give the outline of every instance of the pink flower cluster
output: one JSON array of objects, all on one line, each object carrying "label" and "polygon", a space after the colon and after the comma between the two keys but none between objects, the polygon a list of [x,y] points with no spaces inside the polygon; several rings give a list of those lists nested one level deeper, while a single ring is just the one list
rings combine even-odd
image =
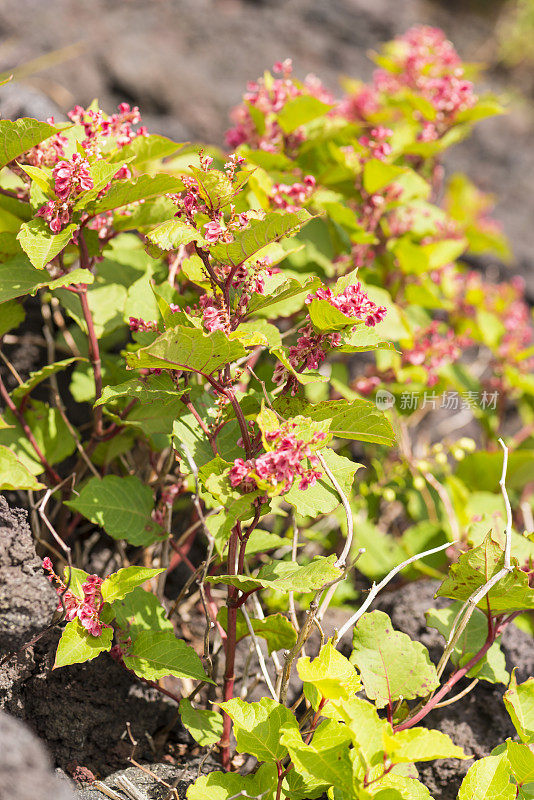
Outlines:
[{"label": "pink flower cluster", "polygon": [[363,290],[361,285],[358,281],[356,284],[350,285],[340,294],[334,294],[330,288],[319,288],[316,292],[309,295],[306,299],[307,305],[316,299],[326,300],[331,305],[347,316],[364,321],[366,325],[371,327],[383,320],[386,314],[386,307],[374,304]]},{"label": "pink flower cluster", "polygon": [[[287,492],[293,484],[295,478],[300,477],[299,489],[304,490],[313,485],[323,474],[315,468],[319,462],[317,456],[313,454],[312,446],[324,440],[326,435],[320,432],[314,433],[309,442],[297,438],[290,430],[296,426],[292,424],[266,434],[265,438],[274,449],[247,461],[240,458],[235,460],[229,474],[230,483],[234,488],[239,486],[245,493],[267,486],[278,491]],[[312,467],[304,466],[307,459]]]},{"label": "pink flower cluster", "polygon": [[[283,142],[298,142],[303,138],[299,131],[286,136],[278,124],[275,118],[289,100],[304,94],[313,96],[327,103],[333,103],[332,96],[315,76],[308,76],[302,85],[298,85],[291,79],[292,63],[289,58],[282,62],[276,62],[273,67],[273,72],[281,77],[271,78],[267,83],[263,78],[247,84],[247,92],[243,97],[243,103],[232,110],[231,118],[235,125],[226,133],[226,142],[232,149],[246,143],[256,148],[271,152],[277,151]],[[265,130],[259,133],[250,110],[251,106],[265,117]]]},{"label": "pink flower cluster", "polygon": [[437,371],[446,364],[455,362],[460,356],[463,349],[472,342],[467,336],[457,336],[451,328],[447,329],[445,333],[440,333],[440,322],[434,321],[425,329],[418,332],[416,342],[413,349],[403,351],[403,363],[418,366],[423,366],[427,372],[428,385],[433,387],[438,381]]},{"label": "pink flower cluster", "polygon": [[437,113],[434,120],[424,119],[424,112],[418,111],[423,124],[421,139],[427,141],[437,138],[453,123],[460,112],[473,106],[476,102],[477,98],[473,91],[473,84],[465,79],[463,65],[454,47],[441,30],[428,26],[416,26],[394,41],[391,54],[395,64],[395,72],[380,69],[375,72],[373,80],[374,89],[378,92],[395,93],[405,87],[419,94],[431,104]]},{"label": "pink flower cluster", "polygon": [[370,130],[369,135],[361,136],[359,140],[359,144],[368,149],[372,158],[384,160],[392,153],[392,145],[387,141],[393,134],[392,130],[383,126],[378,126]]},{"label": "pink flower cluster", "polygon": [[96,637],[101,635],[103,627],[109,627],[100,620],[99,616],[103,603],[101,588],[103,580],[96,575],[88,575],[85,581],[82,585],[83,599],[79,598],[70,591],[53,570],[51,559],[46,556],[43,560],[43,568],[50,582],[55,585],[57,594],[62,597],[63,603],[59,603],[57,611],[62,611],[65,607],[65,617],[68,623],[78,618],[82,626],[92,635]]},{"label": "pink flower cluster", "polygon": [[129,320],[129,327],[132,332],[159,332],[157,323],[153,321],[146,321],[141,318],[136,318],[130,315]]},{"label": "pink flower cluster", "polygon": [[108,117],[99,109],[85,109],[78,105],[67,113],[72,122],[83,125],[85,131],[86,139],[83,143],[85,149],[96,154],[100,153],[100,139],[113,137],[118,147],[123,147],[138,136],[147,134],[146,127],[141,127],[135,130],[131,127],[140,123],[141,119],[139,108],[135,105],[132,109],[128,103],[121,103],[118,107],[118,112]]},{"label": "pink flower cluster", "polygon": [[[66,137],[58,133],[37,145],[25,153],[20,162],[39,167],[54,167],[57,161],[65,156],[65,147],[69,144]],[[54,125],[54,118],[51,117],[46,120],[50,125]]]},{"label": "pink flower cluster", "polygon": [[53,169],[54,191],[58,199],[49,201],[39,209],[36,216],[42,217],[47,221],[52,232],[57,233],[70,221],[75,198],[82,192],[91,190],[94,185],[89,169],[89,162],[78,153],[74,153],[69,161],[65,160],[59,161]]},{"label": "pink flower cluster", "polygon": [[304,179],[303,183],[297,182],[291,185],[280,183],[275,183],[270,198],[274,206],[288,212],[293,213],[299,210],[305,202],[309,199],[315,188],[316,184],[315,178],[311,175],[307,175]]}]

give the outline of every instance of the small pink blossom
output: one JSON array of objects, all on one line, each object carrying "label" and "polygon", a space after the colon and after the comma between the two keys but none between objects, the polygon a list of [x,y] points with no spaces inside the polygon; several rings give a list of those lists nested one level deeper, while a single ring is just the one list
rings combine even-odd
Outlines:
[{"label": "small pink blossom", "polygon": [[65,201],[72,196],[76,196],[83,191],[88,191],[92,189],[94,185],[89,170],[89,162],[81,157],[78,153],[74,153],[69,161],[60,161],[55,167],[52,174],[55,182],[54,190],[56,195],[60,200]]},{"label": "small pink blossom", "polygon": [[207,242],[211,244],[216,243],[224,236],[225,232],[221,226],[219,222],[214,221],[210,221],[204,225],[205,232],[204,237]]}]

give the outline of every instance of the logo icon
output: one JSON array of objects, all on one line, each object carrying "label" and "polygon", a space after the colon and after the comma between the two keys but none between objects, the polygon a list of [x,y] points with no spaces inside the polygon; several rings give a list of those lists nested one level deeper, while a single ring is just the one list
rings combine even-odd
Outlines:
[{"label": "logo icon", "polygon": [[391,408],[395,405],[395,398],[393,394],[386,390],[380,388],[376,394],[375,403],[378,409],[382,411],[387,410]]}]

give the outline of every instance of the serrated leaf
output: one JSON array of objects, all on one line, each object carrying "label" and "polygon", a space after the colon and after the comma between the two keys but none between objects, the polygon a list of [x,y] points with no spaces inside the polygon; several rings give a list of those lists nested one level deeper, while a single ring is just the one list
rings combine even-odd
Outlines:
[{"label": "serrated leaf", "polygon": [[166,251],[178,249],[181,245],[185,245],[194,241],[204,245],[204,240],[201,234],[192,226],[179,220],[172,219],[164,222],[154,228],[147,234],[147,238],[154,244],[161,249]]},{"label": "serrated leaf", "polygon": [[113,609],[115,613],[115,622],[125,637],[129,636],[133,639],[143,630],[153,631],[164,630],[173,632],[172,622],[167,618],[165,609],[153,593],[145,590],[138,586],[128,593],[124,598],[113,603]]},{"label": "serrated leaf", "polygon": [[[247,227],[235,233],[233,242],[215,244],[210,247],[210,254],[219,261],[236,267],[249,259],[269,244],[277,241],[296,232],[313,217],[305,209],[293,213],[268,212],[263,219],[251,219]],[[253,303],[248,313],[253,313],[255,309]]]},{"label": "serrated leaf", "polygon": [[534,743],[534,677],[529,677],[525,682],[518,684],[513,670],[509,686],[503,697],[504,703],[519,736],[523,742],[529,744]]},{"label": "serrated leaf", "polygon": [[67,505],[104,529],[108,535],[116,539],[124,539],[135,546],[147,546],[167,536],[165,532],[152,520],[151,515],[154,506],[151,489],[135,476],[120,477],[111,474],[101,479],[94,477],[89,480],[74,500],[68,501]]},{"label": "serrated leaf", "polygon": [[359,669],[366,694],[380,708],[399,698],[410,699],[425,697],[439,686],[436,669],[430,661],[427,649],[420,643],[412,640],[405,634],[394,630],[389,616],[382,611],[373,611],[362,616],[354,629],[353,640],[354,648],[350,659]]},{"label": "serrated leaf", "polygon": [[[476,608],[451,654],[451,661],[454,666],[464,666],[484,645],[487,637],[488,625],[486,616]],[[504,654],[496,641],[486,654],[467,675],[467,677],[481,679],[493,683],[507,683],[509,679]],[[425,613],[428,626],[436,629],[447,641],[453,623],[462,605],[459,601],[443,609],[431,609]]]},{"label": "serrated leaf", "polygon": [[125,356],[128,366],[138,369],[145,368],[156,368],[195,371],[208,376],[215,371],[220,369],[226,364],[245,356],[247,352],[239,342],[229,340],[223,331],[216,330],[209,334],[197,328],[190,328],[180,325],[166,331],[151,344]]},{"label": "serrated leaf", "polygon": [[365,441],[373,443],[391,445],[395,444],[395,435],[388,419],[372,402],[356,399],[351,401],[345,400],[329,400],[314,404],[299,398],[282,397],[276,400],[274,406],[277,412],[287,419],[298,415],[308,417],[317,422],[330,420],[329,432],[335,437]]},{"label": "serrated leaf", "polygon": [[469,769],[461,785],[457,800],[506,800],[514,800],[516,796],[516,787],[510,781],[510,764],[505,756],[489,756],[476,761]]},{"label": "serrated leaf", "polygon": [[111,650],[113,631],[111,627],[103,628],[101,635],[96,637],[89,633],[81,624],[77,618],[67,624],[63,632],[57,648],[53,669],[76,663],[82,663],[94,659],[102,652]]},{"label": "serrated leaf", "polygon": [[[458,600],[465,601],[478,589],[485,585],[489,579],[500,571],[504,564],[504,552],[502,544],[494,538],[493,534],[489,533],[481,545],[461,555],[456,563],[451,564],[448,575],[439,588],[436,595]],[[479,603],[478,607],[487,613],[489,605],[493,614],[511,613],[524,610],[534,609],[534,590],[529,586],[528,575],[517,567],[517,561],[512,558],[513,569],[502,578]]]},{"label": "serrated leaf", "polygon": [[183,392],[177,389],[175,385],[169,376],[165,374],[154,375],[142,380],[138,378],[132,379],[116,385],[108,385],[104,386],[101,397],[95,402],[95,406],[107,404],[125,397],[138,398],[141,403],[149,403],[155,400],[162,400],[180,397]]},{"label": "serrated leaf", "polygon": [[268,564],[261,568],[256,578],[242,575],[207,576],[206,581],[214,584],[221,583],[235,586],[245,593],[260,588],[269,588],[284,592],[292,591],[307,592],[319,589],[326,584],[340,577],[343,571],[333,565],[337,556],[333,555],[327,557],[317,556],[308,564],[304,566],[300,566],[293,562],[284,561]]},{"label": "serrated leaf", "polygon": [[[266,641],[270,653],[279,650],[289,650],[296,644],[297,634],[290,621],[280,613],[269,615],[263,619],[250,617],[251,625],[256,635]],[[237,622],[236,641],[240,641],[250,635],[244,615],[238,609]],[[223,628],[227,631],[227,607],[222,607],[217,615],[217,620]]]},{"label": "serrated leaf", "polygon": [[507,758],[510,764],[513,776],[519,785],[534,782],[534,754],[528,745],[507,740],[506,747]]},{"label": "serrated leaf", "polygon": [[312,292],[320,286],[320,282],[319,278],[307,278],[302,282],[294,278],[284,279],[271,286],[266,282],[266,289],[264,294],[253,293],[247,307],[247,315],[262,311],[274,304]]},{"label": "serrated leaf", "polygon": [[51,279],[46,271],[36,269],[30,263],[25,255],[20,254],[11,258],[0,265],[0,302],[6,301],[29,294],[33,295],[41,288],[47,286],[53,289],[73,283],[80,283],[89,284],[94,282],[94,276],[87,270],[78,269],[60,278]]},{"label": "serrated leaf", "polygon": [[230,798],[238,796],[244,792],[243,799],[260,797],[264,800],[274,800],[274,795],[277,785],[277,774],[275,764],[265,763],[260,765],[257,771],[245,776],[235,772],[223,772],[215,771],[207,775],[200,776],[187,790],[187,800],[230,800]]},{"label": "serrated leaf", "polygon": [[234,723],[237,751],[255,756],[259,761],[274,762],[283,758],[286,754],[286,748],[280,743],[280,731],[281,727],[292,728],[298,732],[298,725],[296,719],[289,709],[270,698],[263,698],[258,702],[248,703],[238,698],[221,703],[220,707],[230,716]]},{"label": "serrated leaf", "polygon": [[307,306],[308,312],[315,329],[320,333],[339,331],[351,328],[361,322],[358,318],[348,316],[342,312],[325,299],[314,299]]},{"label": "serrated leaf", "polygon": [[39,370],[30,373],[28,379],[14,389],[11,394],[12,398],[17,402],[32,391],[37,385],[51,376],[65,369],[73,363],[79,361],[86,361],[86,359],[78,357],[71,357],[46,366]]},{"label": "serrated leaf", "polygon": [[134,589],[139,586],[165,571],[164,569],[154,569],[134,566],[130,566],[119,570],[106,578],[101,585],[101,592],[104,601],[110,603],[123,598]]},{"label": "serrated leaf", "polygon": [[321,649],[318,656],[312,660],[307,657],[300,658],[297,664],[297,670],[300,678],[303,682],[310,683],[315,687],[323,698],[336,700],[349,699],[362,688],[357,671],[347,658],[343,655],[328,641]]},{"label": "serrated leaf", "polygon": [[449,758],[467,759],[468,758],[461,747],[456,746],[448,735],[437,730],[432,730],[420,727],[415,727],[410,729],[402,730],[397,733],[384,735],[384,748],[387,755],[393,763],[413,763],[438,759]]},{"label": "serrated leaf", "polygon": [[120,181],[112,185],[106,195],[95,202],[94,213],[98,214],[121,207],[140,200],[145,200],[162,195],[181,191],[183,187],[182,181],[175,177],[165,174],[148,175],[144,174],[132,180],[126,181]]},{"label": "serrated leaf", "polygon": [[77,226],[73,223],[64,228],[60,233],[53,234],[44,220],[40,219],[35,219],[22,224],[17,238],[34,267],[42,269],[68,245]]},{"label": "serrated leaf", "polygon": [[124,654],[124,662],[127,668],[133,670],[138,676],[149,680],[156,681],[163,677],[170,675],[180,678],[187,678],[210,682],[204,670],[200,659],[194,650],[182,640],[176,638],[172,631],[151,631],[143,630],[135,638],[131,647],[128,652]]},{"label": "serrated leaf", "polygon": [[325,116],[334,106],[323,102],[317,98],[311,95],[302,94],[302,95],[289,99],[278,114],[277,119],[279,125],[286,134],[292,133],[299,127],[319,117]]},{"label": "serrated leaf", "polygon": [[0,121],[0,169],[28,150],[58,132],[58,128],[46,123],[29,118],[21,118],[14,121],[6,120]]},{"label": "serrated leaf", "polygon": [[44,484],[40,483],[35,477],[7,446],[0,445],[0,491],[13,490],[29,490],[36,491],[46,488]]},{"label": "serrated leaf", "polygon": [[[341,498],[327,476],[323,475],[314,485],[302,490],[298,488],[297,481],[284,496],[284,500],[292,505],[298,513],[304,516],[316,517],[321,514],[329,513],[339,506]],[[320,452],[347,497],[351,495],[355,474],[362,465],[336,453],[328,447]],[[321,470],[321,464],[317,468]]]},{"label": "serrated leaf", "polygon": [[188,699],[184,698],[180,702],[179,708],[182,723],[196,742],[201,746],[205,747],[216,744],[222,738],[223,728],[223,718],[218,712],[211,710],[199,710],[194,708]]}]

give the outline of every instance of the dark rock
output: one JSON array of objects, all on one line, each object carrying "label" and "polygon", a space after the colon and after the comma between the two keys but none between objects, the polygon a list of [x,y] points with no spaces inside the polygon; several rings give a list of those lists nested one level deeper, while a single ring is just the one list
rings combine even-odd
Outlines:
[{"label": "dark rock", "polygon": [[20,721],[0,711],[0,800],[75,800],[75,795],[68,781],[54,774],[49,757],[43,745],[31,731]]}]

